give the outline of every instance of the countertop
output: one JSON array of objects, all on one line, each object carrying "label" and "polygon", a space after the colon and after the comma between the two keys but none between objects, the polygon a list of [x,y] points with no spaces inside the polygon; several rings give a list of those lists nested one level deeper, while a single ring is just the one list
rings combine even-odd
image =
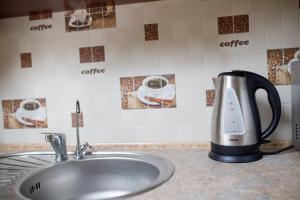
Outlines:
[{"label": "countertop", "polygon": [[[176,170],[174,175],[168,182],[153,190],[138,196],[130,198],[130,200],[209,200],[263,200],[289,200],[291,199],[300,200],[300,152],[288,152],[277,155],[267,156],[260,160],[252,163],[234,164],[218,162],[212,160],[207,157],[208,150],[202,149],[157,149],[155,150],[146,150],[134,151],[168,158],[175,166]],[[12,199],[10,198],[3,198],[3,192],[0,199]]]},{"label": "countertop", "polygon": [[216,162],[207,157],[208,150],[198,150],[192,149],[190,150],[150,150],[146,152],[155,155],[165,157],[172,161],[176,168],[176,172],[169,182],[156,189],[137,197],[131,198],[133,200],[151,200],[155,199],[164,200],[226,200],[228,199],[233,200],[269,200],[267,199],[277,200],[300,199],[300,152],[283,153],[278,155],[264,156],[261,160],[251,163],[235,164]]}]

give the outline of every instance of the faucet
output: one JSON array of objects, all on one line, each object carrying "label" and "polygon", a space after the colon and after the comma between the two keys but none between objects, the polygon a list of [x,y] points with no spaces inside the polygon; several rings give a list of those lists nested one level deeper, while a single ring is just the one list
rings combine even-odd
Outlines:
[{"label": "faucet", "polygon": [[79,122],[80,108],[80,104],[78,100],[76,102],[76,134],[77,140],[75,153],[73,154],[75,154],[73,158],[77,160],[84,158],[84,154],[86,153],[86,150],[89,146],[89,148],[93,148],[87,143],[86,143],[82,145],[80,144],[79,127]]},{"label": "faucet", "polygon": [[45,135],[45,138],[46,142],[50,142],[50,143],[54,150],[56,155],[55,160],[56,162],[60,162],[68,160],[67,150],[66,145],[66,137],[64,134],[56,133],[41,133]]}]

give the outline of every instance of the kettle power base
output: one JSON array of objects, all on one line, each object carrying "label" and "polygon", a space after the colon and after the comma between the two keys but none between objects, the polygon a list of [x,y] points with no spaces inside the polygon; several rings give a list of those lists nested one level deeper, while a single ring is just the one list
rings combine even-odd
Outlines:
[{"label": "kettle power base", "polygon": [[261,159],[262,157],[263,156],[261,152],[258,152],[254,154],[250,154],[235,156],[224,155],[215,153],[211,151],[210,151],[208,156],[212,159],[217,161],[229,163],[244,163],[253,162]]}]

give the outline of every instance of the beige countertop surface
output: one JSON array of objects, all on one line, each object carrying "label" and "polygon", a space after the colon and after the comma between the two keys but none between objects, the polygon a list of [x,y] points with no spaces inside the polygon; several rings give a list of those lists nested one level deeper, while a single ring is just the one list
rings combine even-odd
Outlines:
[{"label": "beige countertop surface", "polygon": [[[130,200],[228,200],[300,200],[300,152],[288,152],[277,155],[267,156],[257,162],[239,164],[225,163],[219,162],[209,159],[207,155],[209,150],[207,149],[149,149],[147,150],[131,150],[128,152],[138,152],[145,153],[162,157],[169,159],[174,165],[176,169],[174,176],[166,183],[155,189],[135,197],[130,198]],[[1,193],[0,199],[16,199],[14,198],[5,198]]]},{"label": "beige countertop surface", "polygon": [[226,200],[277,200],[300,199],[300,152],[283,153],[278,155],[265,156],[260,160],[252,163],[234,164],[218,162],[209,159],[207,155],[208,150],[186,149],[188,150],[148,150],[147,153],[167,158],[172,161],[176,169],[174,176],[168,182],[157,188],[142,195],[131,198],[133,200],[151,200],[155,199],[164,200]]}]

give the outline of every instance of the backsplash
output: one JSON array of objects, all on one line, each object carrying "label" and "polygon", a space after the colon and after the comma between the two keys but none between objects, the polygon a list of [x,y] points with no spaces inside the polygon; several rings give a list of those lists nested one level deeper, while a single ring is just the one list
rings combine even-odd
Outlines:
[{"label": "backsplash", "polygon": [[[212,79],[222,72],[239,69],[253,71],[267,78],[276,86],[282,101],[282,118],[276,132],[272,137],[281,140],[291,140],[291,115],[290,78],[286,66],[293,54],[300,46],[299,22],[300,18],[299,0],[165,0],[161,1],[75,10],[53,13],[49,10],[31,12],[29,16],[0,20],[0,99],[3,103],[0,107],[0,143],[32,143],[45,142],[41,132],[61,132],[67,134],[68,143],[75,143],[75,101],[80,100],[82,110],[80,121],[82,141],[93,143],[160,143],[183,142],[206,142],[210,140],[210,123],[215,93]],[[269,124],[271,114],[265,92],[258,91],[257,97],[264,128]],[[34,115],[28,113],[27,109],[33,105]]]}]

